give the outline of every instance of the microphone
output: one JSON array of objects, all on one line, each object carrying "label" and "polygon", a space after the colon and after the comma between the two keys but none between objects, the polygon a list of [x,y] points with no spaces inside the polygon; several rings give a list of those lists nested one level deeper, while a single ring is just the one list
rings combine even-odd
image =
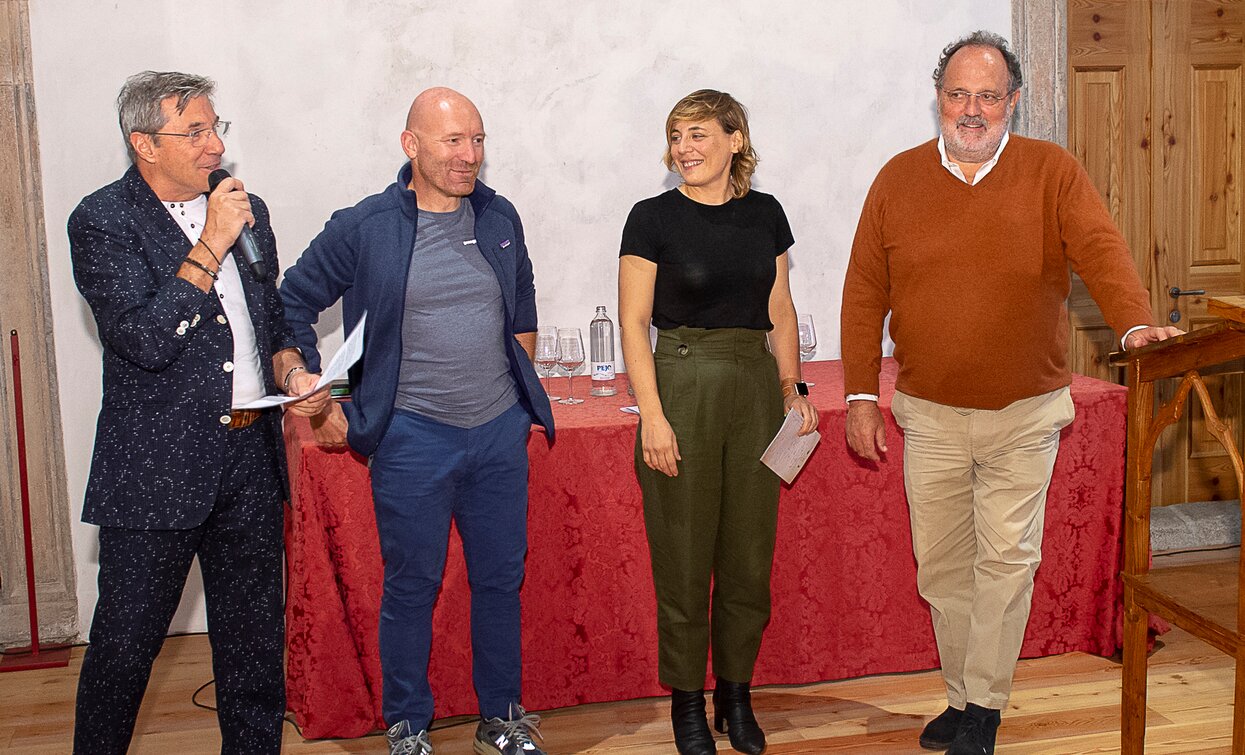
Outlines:
[{"label": "microphone", "polygon": [[[256,280],[264,280],[266,273],[266,267],[250,226],[244,224],[235,244],[240,248],[243,258]],[[209,174],[209,193],[215,190],[222,181],[230,177],[230,173],[225,168],[218,168]]]}]

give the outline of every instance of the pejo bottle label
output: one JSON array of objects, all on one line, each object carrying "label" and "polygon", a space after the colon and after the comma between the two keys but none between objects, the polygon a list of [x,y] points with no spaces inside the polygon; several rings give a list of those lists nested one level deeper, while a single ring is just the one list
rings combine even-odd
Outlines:
[{"label": "pejo bottle label", "polygon": [[614,380],[616,376],[614,363],[610,360],[605,362],[593,362],[591,378],[598,381]]}]

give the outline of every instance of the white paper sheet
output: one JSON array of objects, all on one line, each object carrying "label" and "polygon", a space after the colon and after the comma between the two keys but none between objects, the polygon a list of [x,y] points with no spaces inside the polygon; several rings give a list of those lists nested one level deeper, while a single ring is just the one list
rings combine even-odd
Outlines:
[{"label": "white paper sheet", "polygon": [[778,432],[762,455],[760,460],[789,484],[794,480],[819,442],[821,437],[817,430],[805,436],[799,436],[798,432],[802,422],[802,416],[797,411],[791,411],[786,416]]},{"label": "white paper sheet", "polygon": [[299,396],[269,395],[235,408],[240,409],[260,409],[278,406],[304,399],[325,388],[334,381],[345,377],[350,367],[356,363],[363,353],[364,332],[367,315],[365,311],[355,327],[329,362],[313,389]]}]

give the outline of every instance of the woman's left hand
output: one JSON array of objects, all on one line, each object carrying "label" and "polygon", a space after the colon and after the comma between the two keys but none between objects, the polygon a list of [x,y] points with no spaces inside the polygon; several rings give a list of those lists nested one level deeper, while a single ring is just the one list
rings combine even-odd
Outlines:
[{"label": "woman's left hand", "polygon": [[819,419],[817,410],[806,397],[798,394],[794,394],[784,397],[784,415],[792,411],[797,411],[801,416],[803,421],[798,434],[802,436],[810,434],[817,428]]}]

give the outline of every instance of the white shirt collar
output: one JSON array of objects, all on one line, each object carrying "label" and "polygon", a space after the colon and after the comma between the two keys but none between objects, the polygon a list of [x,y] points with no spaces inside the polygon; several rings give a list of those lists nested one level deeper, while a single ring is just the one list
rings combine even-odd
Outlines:
[{"label": "white shirt collar", "polygon": [[960,180],[971,185],[978,183],[995,167],[1004,148],[1009,140],[1009,132],[1005,131],[998,147],[992,158],[984,163],[975,174],[973,181],[969,182],[958,165],[948,157],[946,150],[943,136],[940,134],[937,145],[943,167]]}]

